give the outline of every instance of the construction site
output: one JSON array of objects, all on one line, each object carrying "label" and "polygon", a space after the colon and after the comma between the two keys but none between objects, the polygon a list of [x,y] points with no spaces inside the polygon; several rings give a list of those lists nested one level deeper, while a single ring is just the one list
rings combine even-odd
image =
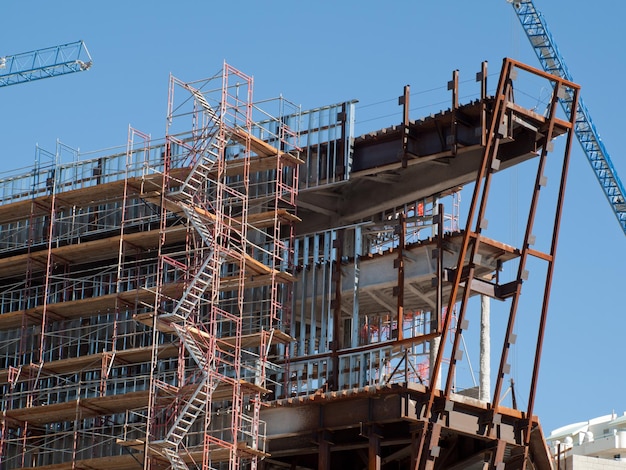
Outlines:
[{"label": "construction site", "polygon": [[[458,71],[451,73],[449,105],[439,113],[413,120],[409,113],[410,87],[399,96],[398,124],[355,136],[355,100],[304,110],[286,98],[255,100],[252,76],[225,62],[215,75],[191,83],[171,76],[167,95],[167,133],[158,140],[129,126],[126,150],[62,162],[62,148],[51,154],[40,149],[33,169],[0,181],[0,470],[35,467],[49,470],[220,469],[554,469],[556,465],[535,412],[537,384],[571,148],[579,123],[579,86],[564,76],[506,58],[499,67],[496,92],[488,94],[486,62],[476,77],[480,98],[461,104]],[[487,216],[497,180],[518,166],[525,169],[526,215],[514,245],[499,238],[499,218]],[[510,390],[510,349],[516,342],[522,291],[532,287],[532,305],[525,304],[524,322],[534,321],[533,335],[525,337],[531,379],[527,389]],[[538,111],[514,93],[523,80],[540,81],[551,91],[545,112]],[[466,341],[481,345],[480,384],[461,378],[460,365],[468,361]],[[489,325],[489,300],[496,301],[504,319]],[[508,392],[524,396],[524,407],[504,400]],[[490,337],[498,360],[488,364]],[[536,241],[537,223],[549,237]],[[542,197],[550,173],[551,197]],[[81,60],[77,70],[86,70],[91,64]]]}]

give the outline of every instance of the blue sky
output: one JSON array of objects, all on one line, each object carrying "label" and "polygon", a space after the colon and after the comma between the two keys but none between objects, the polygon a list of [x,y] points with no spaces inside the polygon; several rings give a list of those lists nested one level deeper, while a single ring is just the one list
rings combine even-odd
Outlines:
[{"label": "blue sky", "polygon": [[[282,95],[306,109],[357,98],[357,127],[362,133],[400,122],[402,112],[395,102],[405,84],[411,84],[411,119],[449,107],[445,86],[455,68],[460,70],[462,103],[477,96],[479,90],[473,79],[483,60],[489,60],[491,92],[495,86],[502,58],[507,56],[539,66],[510,5],[503,0],[472,2],[457,0],[375,2],[371,1],[307,2],[281,0],[228,2],[170,1],[137,2],[112,0],[105,2],[24,0],[3,5],[3,26],[0,30],[0,55],[14,54],[83,39],[94,59],[91,71],[2,89],[0,173],[33,164],[36,144],[53,151],[57,140],[84,152],[125,145],[129,125],[156,138],[164,135],[169,73],[187,81],[208,77],[220,70],[223,60],[255,78],[255,97],[259,99]],[[574,145],[536,407],[545,430],[605,414],[626,411],[623,338],[626,327],[622,301],[626,240],[578,144]],[[626,74],[624,56],[626,3],[606,0],[558,2],[535,0],[536,7],[543,13],[575,80],[582,85],[582,95],[621,178],[626,178],[626,163],[620,151],[621,121],[615,111],[622,97],[620,83]],[[504,205],[502,217],[510,217],[513,226],[518,213]],[[523,390],[525,374],[521,371],[518,386]],[[521,370],[529,365],[513,362],[513,367]],[[501,197],[514,197],[510,188]]]}]

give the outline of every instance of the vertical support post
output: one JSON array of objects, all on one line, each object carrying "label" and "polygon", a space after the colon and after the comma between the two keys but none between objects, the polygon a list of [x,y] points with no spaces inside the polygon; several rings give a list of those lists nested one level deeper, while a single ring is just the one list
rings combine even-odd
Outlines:
[{"label": "vertical support post", "polygon": [[380,470],[382,462],[381,455],[381,448],[380,444],[381,438],[379,435],[375,426],[370,426],[369,432],[368,445],[368,470]]},{"label": "vertical support post", "polygon": [[[466,227],[458,257],[457,267],[449,297],[447,314],[442,327],[441,343],[438,349],[435,361],[434,368],[431,373],[431,383],[428,389],[428,400],[423,409],[423,420],[429,420],[434,418],[432,410],[435,399],[435,391],[433,384],[437,382],[445,348],[446,334],[450,326],[453,306],[457,303],[457,298],[466,263],[466,255],[470,254],[467,277],[469,284],[473,276],[474,253],[478,250],[487,196],[489,191],[492,168],[499,146],[499,139],[497,131],[506,109],[506,103],[510,93],[512,61],[505,59],[499,81],[494,109],[487,141],[484,151],[481,165],[478,171],[466,222]],[[463,322],[464,307],[469,297],[469,285],[464,290],[458,327],[454,340],[444,395],[445,399],[449,399],[454,371],[454,362],[460,339],[461,329]],[[419,461],[426,450],[426,439],[423,433],[420,438],[418,454]],[[476,218],[476,232],[471,231]],[[470,251],[470,242],[473,238],[473,244]]]},{"label": "vertical support post", "polygon": [[403,117],[402,124],[403,132],[402,139],[401,160],[402,168],[407,168],[408,162],[408,145],[409,123],[409,111],[410,89],[410,85],[405,85],[404,90],[403,96],[398,98],[398,104],[403,106]]},{"label": "vertical support post", "polygon": [[[552,139],[555,123],[555,115],[558,103],[558,95],[560,84],[556,83],[555,85],[548,115],[548,127],[545,133],[546,143],[543,147],[538,163],[534,189],[532,194],[526,228],[517,271],[515,291],[511,303],[510,312],[504,339],[493,399],[493,411],[497,412],[505,372],[509,367],[507,363],[509,350],[514,341],[514,328],[522,287],[522,283],[528,276],[526,265],[533,236],[532,231],[541,187],[545,184],[543,172],[546,164],[548,149],[548,144]],[[544,290],[544,302],[542,313],[548,309],[545,303],[546,297],[550,293]],[[550,261],[548,277],[551,273],[552,260]],[[567,137],[571,140],[572,132],[570,129]],[[531,399],[535,392],[531,389]],[[549,289],[549,281],[545,287]],[[562,201],[561,194],[558,201]],[[540,336],[544,333],[540,331]],[[531,401],[529,398],[529,406]]]},{"label": "vertical support post", "polygon": [[444,206],[442,203],[438,203],[436,207],[437,239],[437,270],[436,274],[437,278],[436,280],[437,284],[436,299],[436,314],[434,320],[434,331],[440,331],[441,325],[441,318],[443,299],[442,301],[443,293],[443,249],[444,221]]},{"label": "vertical support post", "polygon": [[[441,382],[439,372],[435,376],[433,373],[441,339],[441,335],[445,334],[441,329],[442,322],[443,296],[443,257],[444,209],[444,205],[440,203],[434,204],[433,202],[434,221],[437,225],[436,229],[437,241],[436,255],[437,263],[436,278],[432,281],[436,283],[436,293],[435,310],[431,315],[431,319],[430,332],[438,332],[440,335],[433,338],[430,343],[429,358],[430,369],[429,372],[429,387],[433,387],[437,389],[441,389]],[[440,378],[433,383],[433,377]]]},{"label": "vertical support post", "polygon": [[397,340],[402,342],[403,338],[404,308],[404,280],[405,275],[404,270],[404,255],[406,231],[406,217],[404,213],[400,213],[398,221],[398,235],[399,239],[398,246],[398,256],[393,266],[398,270],[397,283],[395,290],[397,298],[397,310],[396,314],[397,320]]},{"label": "vertical support post", "polygon": [[[491,460],[489,468],[497,470],[504,468],[504,458],[506,447],[506,443],[503,439],[498,439],[497,442],[496,449],[492,451]],[[525,466],[525,461],[523,465]]]},{"label": "vertical support post", "polygon": [[[300,278],[298,282],[302,282],[304,275],[304,263],[300,264],[300,255],[302,240],[300,239],[295,239],[294,244],[293,253],[294,273],[300,273]],[[291,337],[296,338],[297,334],[296,328],[297,324],[296,317],[297,319],[296,298],[296,293],[294,292],[292,299],[290,311],[291,318],[289,328],[289,333]],[[290,343],[287,347],[289,350],[291,356],[298,356],[297,350],[298,345],[295,341]]]},{"label": "vertical support post", "polygon": [[452,154],[454,157],[457,153],[458,148],[457,139],[457,119],[456,112],[459,107],[458,92],[459,74],[459,70],[453,70],[452,80],[448,82],[448,90],[452,90],[452,122],[449,139],[449,143]]},{"label": "vertical support post", "polygon": [[330,437],[328,431],[321,431],[318,435],[318,470],[331,470],[331,455],[330,448],[331,444]]},{"label": "vertical support post", "polygon": [[481,110],[481,126],[479,130],[481,137],[481,144],[483,147],[486,143],[486,105],[485,101],[487,97],[487,66],[488,62],[483,60],[481,67],[481,71],[476,74],[476,81],[480,82]]},{"label": "vertical support post", "polygon": [[423,434],[425,431],[426,421],[421,421],[411,425],[410,429],[411,437],[411,459],[409,469],[412,470],[420,470],[419,461],[421,453],[420,450],[420,446],[423,441]]},{"label": "vertical support post", "polygon": [[[470,285],[474,276],[475,264],[475,256],[479,251],[481,233],[487,226],[485,215],[490,186],[493,173],[498,167],[497,157],[500,142],[500,138],[496,128],[502,122],[508,101],[512,95],[512,79],[515,74],[514,65],[510,60],[505,59],[498,87],[498,94],[487,145],[485,146],[483,162],[477,177],[467,221],[467,226],[463,241],[463,246],[459,255],[459,261],[451,294],[448,309],[448,320],[453,306],[456,302],[456,297],[462,278],[466,277],[466,284],[464,288],[458,316],[456,332],[454,336],[444,395],[447,401],[451,392],[456,366],[460,352],[459,348],[462,332],[465,327],[465,313],[470,295]],[[470,234],[474,240],[470,250]],[[466,265],[465,256],[469,252],[469,259]],[[475,222],[475,229],[472,233],[471,228]],[[473,216],[477,208],[478,210],[476,217]]]},{"label": "vertical support post", "polygon": [[358,299],[360,274],[360,262],[362,238],[361,226],[356,226],[354,229],[354,275],[353,304],[352,322],[351,343],[351,347],[359,347],[359,303]]},{"label": "vertical support post", "polygon": [[319,346],[320,352],[324,352],[328,351],[328,325],[330,317],[330,308],[329,310],[330,297],[329,293],[331,289],[330,283],[331,277],[330,273],[331,259],[331,255],[330,240],[331,232],[327,231],[324,234],[324,244],[322,260],[322,281],[321,310],[320,344]]},{"label": "vertical support post", "polygon": [[309,257],[309,237],[303,237],[303,268],[300,281],[301,289],[300,324],[298,351],[299,356],[306,354],[306,314],[308,290],[308,277],[311,267]]},{"label": "vertical support post", "polygon": [[309,297],[311,300],[309,339],[309,349],[308,354],[314,355],[316,351],[317,320],[316,316],[317,296],[317,272],[319,264],[319,244],[320,234],[313,234],[313,250],[310,270],[311,276],[311,294]]},{"label": "vertical support post", "polygon": [[344,229],[336,231],[336,239],[334,240],[335,258],[332,262],[334,263],[334,267],[332,276],[334,284],[334,298],[331,304],[333,311],[333,337],[331,351],[332,349],[332,365],[331,382],[329,388],[331,390],[338,390],[339,384],[339,357],[338,352],[341,347],[341,298],[342,278],[341,261],[343,253],[343,245]]},{"label": "vertical support post", "polygon": [[482,294],[481,299],[480,341],[480,360],[479,383],[479,399],[484,402],[490,402],[490,298]]},{"label": "vertical support post", "polygon": [[428,452],[422,454],[419,469],[432,470],[435,468],[435,461],[440,456],[441,448],[439,444],[441,435],[441,431],[442,425],[437,422],[430,422],[426,431],[426,439],[428,442]]}]

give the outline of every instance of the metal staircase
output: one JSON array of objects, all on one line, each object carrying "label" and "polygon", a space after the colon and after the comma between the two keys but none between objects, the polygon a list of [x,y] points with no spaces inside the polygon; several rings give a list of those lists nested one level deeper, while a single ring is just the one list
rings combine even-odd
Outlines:
[{"label": "metal staircase", "polygon": [[[254,470],[265,451],[260,415],[261,402],[265,393],[265,370],[269,348],[266,329],[272,329],[279,318],[278,284],[290,283],[290,276],[277,276],[275,267],[285,265],[278,211],[281,205],[294,206],[300,160],[277,149],[296,148],[293,143],[281,140],[280,147],[274,147],[263,126],[258,127],[263,138],[259,137],[252,116],[252,78],[225,64],[221,76],[214,76],[201,86],[198,81],[192,86],[171,77],[167,124],[179,117],[192,117],[192,130],[189,138],[179,140],[176,131],[170,134],[169,158],[164,165],[160,255],[163,261],[187,273],[185,288],[178,298],[161,294],[166,277],[160,277],[157,293],[158,314],[155,325],[164,332],[176,335],[184,349],[185,363],[178,366],[176,379],[164,378],[176,384],[166,391],[177,398],[176,403],[157,396],[159,378],[152,378],[155,392],[151,397],[152,452],[167,458],[172,469],[210,468],[213,461],[237,470],[244,462]],[[172,213],[185,219],[194,234],[187,233],[184,249],[173,244],[174,254],[165,251],[166,231]],[[266,214],[261,222],[249,218],[250,198]],[[274,180],[268,179],[263,186],[253,186],[256,172],[266,179],[268,170],[275,171]],[[258,335],[259,341],[241,346],[244,328],[247,336]],[[184,88],[184,99],[174,103],[174,88]],[[211,408],[224,404],[229,412],[212,415]],[[222,87],[209,87],[207,82],[219,79]],[[256,376],[249,384],[246,377],[252,372]],[[288,201],[282,201],[283,193],[289,194]],[[227,149],[234,151],[232,158],[228,157]],[[180,176],[181,169],[187,169],[185,176]],[[262,303],[254,299],[263,295]],[[194,360],[190,369],[188,359]]]},{"label": "metal staircase", "polygon": [[209,268],[212,261],[212,250],[207,251],[211,251],[204,261],[200,268],[179,300],[171,313],[165,314],[159,317],[164,320],[183,322],[188,319],[192,312],[196,309],[204,294],[211,285],[213,278],[213,274]]},{"label": "metal staircase", "polygon": [[197,160],[182,185],[164,195],[166,199],[181,209],[202,241],[204,247],[196,250],[196,256],[202,260],[190,282],[171,312],[159,316],[159,320],[168,322],[171,328],[175,331],[189,355],[197,363],[200,379],[194,384],[195,388],[182,407],[163,440],[155,443],[160,445],[173,470],[187,470],[188,466],[181,455],[181,444],[198,419],[206,413],[209,417],[212,395],[218,384],[216,373],[217,352],[215,346],[215,336],[210,333],[206,334],[207,344],[200,345],[191,331],[195,329],[193,317],[206,293],[214,286],[214,282],[219,274],[222,257],[216,251],[220,222],[219,218],[207,211],[199,196],[205,191],[207,183],[211,178],[211,174],[216,172],[216,167],[226,141],[220,134],[220,120],[201,93],[190,87],[185,85],[210,119],[210,124],[204,128],[202,138],[198,141],[201,148],[194,151]]},{"label": "metal staircase", "polygon": [[[187,351],[199,366],[199,371],[203,375],[196,388],[188,399],[187,402],[172,425],[164,440],[167,444],[169,448],[178,448],[187,433],[188,433],[198,417],[210,406],[212,393],[217,386],[217,381],[212,380],[215,369],[215,358],[213,354],[205,352],[186,327],[173,323],[172,325],[183,342]],[[208,344],[207,350],[215,349],[214,345]]]},{"label": "metal staircase", "polygon": [[166,448],[163,452],[170,462],[172,470],[187,470],[189,468],[183,459],[179,454],[177,450],[174,449]]}]

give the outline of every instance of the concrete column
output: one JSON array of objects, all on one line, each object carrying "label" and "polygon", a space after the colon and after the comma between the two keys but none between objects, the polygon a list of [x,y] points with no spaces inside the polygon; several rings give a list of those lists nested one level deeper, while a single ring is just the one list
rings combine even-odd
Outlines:
[{"label": "concrete column", "polygon": [[480,333],[480,361],[479,384],[479,400],[486,402],[490,402],[490,315],[490,297],[483,295],[481,297],[481,310]]}]

